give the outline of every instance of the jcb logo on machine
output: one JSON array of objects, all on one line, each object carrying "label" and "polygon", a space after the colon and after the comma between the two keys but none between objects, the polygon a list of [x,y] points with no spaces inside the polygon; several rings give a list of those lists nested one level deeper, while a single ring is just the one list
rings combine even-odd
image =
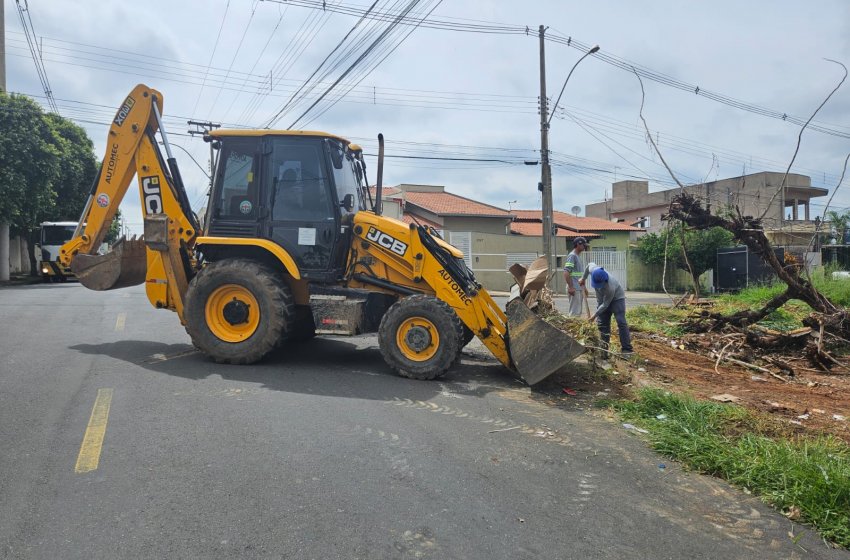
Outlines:
[{"label": "jcb logo on machine", "polygon": [[471,300],[466,294],[462,287],[454,280],[448,272],[443,269],[439,269],[438,273],[461,299],[465,305],[471,305]]},{"label": "jcb logo on machine", "polygon": [[118,126],[122,126],[130,111],[133,107],[135,105],[135,101],[132,97],[128,96],[124,103],[118,111],[114,120],[114,124]]},{"label": "jcb logo on machine", "polygon": [[366,235],[366,239],[372,241],[385,248],[390,250],[398,255],[403,256],[408,248],[408,245],[373,227],[370,227]]},{"label": "jcb logo on machine", "polygon": [[141,177],[145,210],[147,215],[157,214],[162,213],[162,202],[159,178],[158,176]]}]

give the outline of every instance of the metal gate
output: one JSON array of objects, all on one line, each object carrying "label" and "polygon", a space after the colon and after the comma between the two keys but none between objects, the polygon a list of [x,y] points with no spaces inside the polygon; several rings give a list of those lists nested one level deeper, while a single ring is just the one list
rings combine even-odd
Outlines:
[{"label": "metal gate", "polygon": [[603,267],[608,273],[617,279],[624,290],[628,290],[627,273],[627,266],[626,251],[591,251],[582,252],[581,258],[585,265],[592,262],[599,266]]}]

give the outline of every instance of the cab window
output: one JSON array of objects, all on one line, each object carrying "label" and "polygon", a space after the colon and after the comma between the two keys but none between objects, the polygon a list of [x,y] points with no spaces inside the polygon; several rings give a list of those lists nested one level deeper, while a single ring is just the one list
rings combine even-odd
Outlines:
[{"label": "cab window", "polygon": [[255,139],[234,139],[226,142],[221,156],[217,178],[219,184],[217,199],[218,217],[225,219],[247,220],[256,218],[258,201],[258,179],[256,175],[257,143]]},{"label": "cab window", "polygon": [[286,221],[323,220],[334,216],[329,194],[327,169],[320,139],[288,138],[271,138],[271,156],[267,158],[266,172],[271,181],[271,219],[275,221]]},{"label": "cab window", "polygon": [[[358,181],[354,166],[354,159],[351,153],[338,141],[328,138],[327,143],[331,160],[338,205],[342,202],[345,196],[351,194],[354,199],[354,207],[351,213],[354,213],[365,206],[360,197],[361,193],[359,188]],[[342,207],[340,211],[344,214],[350,213]]]},{"label": "cab window", "polygon": [[76,228],[76,226],[43,226],[41,233],[41,245],[45,246],[62,245],[72,238]]}]

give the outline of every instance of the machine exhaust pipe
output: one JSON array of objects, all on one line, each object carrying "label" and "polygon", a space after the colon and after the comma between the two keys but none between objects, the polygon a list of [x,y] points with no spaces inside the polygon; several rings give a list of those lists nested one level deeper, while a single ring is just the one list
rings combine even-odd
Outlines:
[{"label": "machine exhaust pipe", "polygon": [[384,152],[384,137],[380,132],[378,135],[378,142],[379,146],[378,155],[376,186],[376,199],[374,209],[375,214],[379,216],[382,214],[382,192],[383,174]]}]

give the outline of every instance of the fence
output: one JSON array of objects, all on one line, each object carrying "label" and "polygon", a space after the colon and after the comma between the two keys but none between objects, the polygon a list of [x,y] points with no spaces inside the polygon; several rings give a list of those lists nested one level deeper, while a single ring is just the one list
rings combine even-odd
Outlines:
[{"label": "fence", "polygon": [[688,273],[668,263],[666,273],[662,264],[645,264],[636,251],[629,251],[628,256],[628,266],[629,288],[636,291],[663,292],[662,279],[664,285],[669,292],[683,292],[691,287],[692,281]]},{"label": "fence", "polygon": [[604,268],[607,272],[615,277],[625,289],[630,289],[627,261],[627,251],[587,251],[581,255],[584,263],[593,263]]}]

